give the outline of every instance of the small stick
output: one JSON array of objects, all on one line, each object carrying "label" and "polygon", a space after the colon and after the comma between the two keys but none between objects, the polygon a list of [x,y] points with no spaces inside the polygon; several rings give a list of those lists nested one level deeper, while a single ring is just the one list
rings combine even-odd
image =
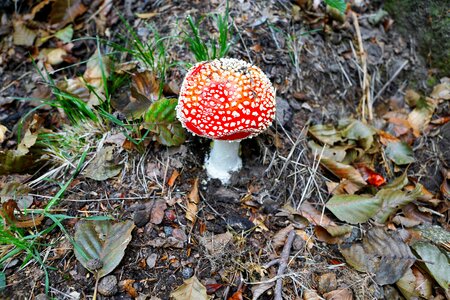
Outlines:
[{"label": "small stick", "polygon": [[399,74],[402,70],[408,63],[408,62],[409,61],[405,60],[400,67],[399,67],[391,78],[385,84],[380,90],[374,98],[373,101],[374,103],[376,99],[378,99],[384,91],[393,81]]},{"label": "small stick", "polygon": [[[287,267],[291,249],[295,236],[296,235],[294,230],[290,230],[288,237],[282,251],[281,256],[279,262],[279,266],[277,274],[277,276],[282,276],[284,273]],[[282,277],[281,277],[277,279],[274,294],[274,300],[283,300],[282,293]]]}]

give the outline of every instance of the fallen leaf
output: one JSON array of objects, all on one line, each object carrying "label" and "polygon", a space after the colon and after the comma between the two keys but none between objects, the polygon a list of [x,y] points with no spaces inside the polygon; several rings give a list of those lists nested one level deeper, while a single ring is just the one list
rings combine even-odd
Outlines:
[{"label": "fallen leaf", "polygon": [[[75,235],[74,239],[76,244],[74,247],[74,252],[77,259],[85,268],[97,274],[100,278],[108,274],[115,269],[122,259],[125,253],[125,250],[132,238],[131,233],[135,226],[131,220],[123,222],[114,223],[109,220],[93,221],[82,220],[76,223]],[[98,260],[99,264],[97,269],[93,271],[90,267],[92,260]]]},{"label": "fallen leaf", "polygon": [[374,216],[375,216],[379,209],[382,202],[381,199],[368,195],[334,195],[326,204],[326,208],[330,210],[339,220],[347,222],[351,224],[363,223],[367,221]]},{"label": "fallen leaf", "polygon": [[353,298],[353,294],[351,290],[347,288],[343,289],[339,289],[326,293],[323,295],[326,300],[352,300]]},{"label": "fallen leaf", "polygon": [[440,251],[438,247],[430,243],[424,242],[419,242],[412,245],[413,248],[421,258],[425,264],[428,270],[433,277],[444,290],[448,290],[450,282],[450,265],[447,257],[444,253]]},{"label": "fallen leaf", "polygon": [[321,146],[311,140],[307,143],[312,152],[316,154],[317,155],[322,154],[322,157],[328,158],[337,162],[342,162],[347,154],[346,150],[350,147],[346,146],[337,146],[331,147],[327,145]]},{"label": "fallen leaf", "polygon": [[198,178],[196,178],[193,185],[192,189],[189,194],[188,197],[186,212],[186,218],[194,224],[197,218],[198,205],[200,201],[200,199],[198,191]]},{"label": "fallen leaf", "polygon": [[319,294],[314,290],[309,290],[305,289],[303,293],[303,300],[322,300],[323,298],[319,296]]},{"label": "fallen leaf", "polygon": [[136,281],[137,280],[130,279],[127,279],[120,281],[119,286],[120,284],[121,289],[128,293],[129,296],[133,298],[137,298],[139,295],[139,294],[134,286],[134,284]]},{"label": "fallen leaf", "polygon": [[176,112],[175,108],[178,102],[176,98],[167,99],[166,97],[151,104],[150,108],[147,111],[144,116],[144,120],[143,127],[154,133],[154,138],[163,145],[168,146],[176,146],[182,144],[185,140],[185,130],[176,118]]},{"label": "fallen leaf", "polygon": [[[4,220],[5,224],[18,228],[24,228],[35,227],[41,224],[44,218],[44,215],[37,215],[31,214],[31,216],[25,216],[21,211],[18,206],[17,202],[13,200],[8,200],[2,204],[2,207],[0,211],[0,215]],[[17,211],[20,215],[16,216],[15,211]]]},{"label": "fallen leaf", "polygon": [[13,41],[14,45],[23,46],[27,46],[29,47],[33,45],[37,35],[37,33],[33,30],[27,27],[26,26],[21,20],[14,20],[13,23],[13,30],[14,28],[13,37]]},{"label": "fallen leaf", "polygon": [[223,252],[225,249],[229,247],[228,245],[231,241],[233,237],[231,233],[227,231],[227,232],[220,234],[213,235],[200,237],[200,242],[203,247],[212,255],[216,255]]},{"label": "fallen leaf", "polygon": [[167,183],[169,187],[173,187],[177,178],[179,177],[180,173],[175,169],[172,173],[171,177],[169,178],[168,183]]},{"label": "fallen leaf", "polygon": [[417,184],[415,189],[409,192],[396,189],[388,189],[388,188],[380,190],[375,196],[377,198],[381,200],[381,207],[380,209],[373,218],[376,222],[381,223],[385,223],[390,216],[397,211],[411,202],[416,200],[420,196],[422,195],[421,189],[421,185]]},{"label": "fallen leaf", "polygon": [[292,231],[294,228],[292,224],[290,224],[290,225],[281,229],[277,232],[275,234],[272,239],[272,247],[276,250],[281,247],[284,246],[286,238],[290,231]]},{"label": "fallen leaf", "polygon": [[56,37],[65,43],[69,43],[72,39],[74,31],[72,25],[71,25],[59,30],[55,33],[55,37]]},{"label": "fallen leaf", "polygon": [[147,70],[145,71],[136,73],[132,75],[132,81],[130,90],[131,94],[130,98],[118,97],[113,97],[111,100],[111,105],[117,110],[125,114],[126,118],[136,119],[141,117],[147,111],[151,104],[159,99],[159,83],[154,74]]},{"label": "fallen leaf", "polygon": [[360,272],[369,272],[375,274],[374,281],[380,285],[392,284],[398,281],[413,264],[415,262],[415,258],[408,245],[396,236],[387,234],[383,229],[374,227],[368,231],[366,235],[363,239],[362,243],[355,243],[351,245],[344,245],[339,248],[347,263]]},{"label": "fallen leaf", "polygon": [[332,145],[337,142],[342,141],[342,138],[339,132],[331,125],[324,125],[318,124],[320,125],[316,125],[309,127],[309,133],[315,138],[321,142],[325,144]]},{"label": "fallen leaf", "polygon": [[429,98],[424,99],[419,101],[413,111],[410,112],[408,116],[408,121],[411,126],[414,136],[417,138],[430,122],[437,105],[436,100]]},{"label": "fallen leaf", "polygon": [[205,286],[198,280],[196,276],[191,277],[191,278],[184,280],[184,283],[174,291],[170,295],[170,297],[176,300],[207,300],[208,298]]},{"label": "fallen leaf", "polygon": [[389,142],[386,147],[385,152],[388,158],[390,158],[395,164],[399,165],[403,165],[412,163],[415,161],[413,152],[410,146],[407,144],[403,142]]},{"label": "fallen leaf", "polygon": [[450,100],[450,82],[448,81],[446,81],[442,83],[435,86],[430,96],[435,99],[441,100],[439,99],[446,100]]},{"label": "fallen leaf", "polygon": [[[255,285],[251,288],[252,292],[252,300],[257,300],[261,296],[264,294],[275,285],[275,282],[266,282],[264,283],[263,283]],[[262,281],[264,281],[264,278],[262,278]]]},{"label": "fallen leaf", "polygon": [[88,8],[83,4],[82,0],[55,0],[52,6],[49,17],[50,17],[50,22],[53,28],[61,28],[68,24],[73,22],[78,16],[80,16],[86,12]]},{"label": "fallen leaf", "polygon": [[352,166],[337,162],[327,158],[322,158],[320,162],[323,166],[339,178],[344,178],[349,180],[357,186],[355,187],[361,188],[367,185],[366,182],[360,173],[354,168]]},{"label": "fallen leaf", "polygon": [[355,120],[349,124],[346,128],[341,131],[342,136],[348,139],[357,141],[361,145],[364,150],[368,150],[372,146],[373,142],[373,137],[376,132],[372,127],[358,120]]},{"label": "fallen leaf", "polygon": [[162,223],[163,220],[165,215],[165,211],[167,207],[167,205],[165,201],[161,199],[160,200],[156,200],[151,202],[149,205],[151,210],[150,215],[150,223],[157,225]]},{"label": "fallen leaf", "polygon": [[63,62],[64,62],[64,56],[68,55],[67,54],[67,52],[65,49],[61,48],[45,48],[41,50],[40,55],[48,64],[53,65],[57,65]]},{"label": "fallen leaf", "polygon": [[4,126],[0,124],[0,143],[2,143],[5,139],[5,134],[8,130],[7,127]]},{"label": "fallen leaf", "polygon": [[115,164],[113,158],[114,146],[106,146],[99,150],[94,158],[88,165],[82,174],[87,177],[98,181],[102,181],[110,178],[115,176],[119,174],[123,166]]},{"label": "fallen leaf", "polygon": [[150,12],[146,13],[137,13],[135,14],[138,18],[143,19],[149,19],[154,17],[158,15],[160,13],[154,12]]}]

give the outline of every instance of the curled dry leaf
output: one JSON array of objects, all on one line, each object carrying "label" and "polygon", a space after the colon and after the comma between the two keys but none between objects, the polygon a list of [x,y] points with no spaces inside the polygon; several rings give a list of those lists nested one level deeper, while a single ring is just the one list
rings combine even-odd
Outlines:
[{"label": "curled dry leaf", "polygon": [[450,82],[447,77],[447,79],[446,80],[442,80],[441,79],[442,83],[435,86],[430,96],[435,99],[440,100],[450,100]]},{"label": "curled dry leaf", "polygon": [[325,144],[332,145],[337,142],[342,141],[342,138],[340,132],[335,129],[334,126],[330,125],[314,125],[309,128],[309,133],[315,138],[321,142]]},{"label": "curled dry leaf", "polygon": [[368,231],[367,235],[363,239],[362,243],[357,243],[350,245],[344,245],[339,248],[340,251],[345,258],[347,263],[357,270],[363,272],[368,272],[376,274],[374,280],[380,285],[392,284],[398,281],[413,264],[415,262],[415,258],[408,245],[396,236],[387,234],[383,229],[375,227]]},{"label": "curled dry leaf", "polygon": [[413,131],[414,136],[417,138],[430,122],[433,114],[437,106],[437,101],[431,98],[427,98],[425,99],[420,99],[413,111],[412,110],[408,116],[408,121]]},{"label": "curled dry leaf", "polygon": [[355,120],[348,125],[345,129],[343,129],[341,133],[343,137],[347,138],[347,139],[356,141],[364,150],[368,150],[372,146],[374,138],[373,137],[376,132],[372,127],[358,120]]},{"label": "curled dry leaf", "polygon": [[[27,216],[23,215],[21,211],[18,206],[17,202],[13,200],[8,200],[2,204],[2,208],[0,210],[0,215],[4,220],[5,224],[19,228],[24,228],[35,227],[41,224],[44,217],[43,215],[35,215]],[[18,216],[14,213],[17,211],[18,212]]]},{"label": "curled dry leaf", "polygon": [[319,294],[314,290],[304,290],[303,293],[303,300],[322,300],[323,298],[319,296]]},{"label": "curled dry leaf", "polygon": [[211,255],[216,255],[222,253],[228,246],[228,245],[233,238],[233,235],[229,232],[228,231],[224,233],[208,236],[204,236],[200,238],[200,242]]},{"label": "curled dry leaf", "polygon": [[[266,282],[259,284],[255,285],[251,288],[252,292],[252,300],[257,300],[261,296],[264,294],[275,285],[275,282],[273,281],[271,282]],[[263,281],[267,280],[267,279],[263,277],[261,281]]]},{"label": "curled dry leaf", "polygon": [[183,284],[170,294],[170,297],[176,300],[208,300],[208,295],[207,295],[205,286],[198,280],[196,276],[194,276],[185,280]]},{"label": "curled dry leaf", "polygon": [[361,188],[365,186],[366,182],[360,173],[354,168],[352,166],[337,162],[327,158],[322,158],[320,162],[323,166],[335,175],[340,178],[344,178],[350,180],[356,187]]},{"label": "curled dry leaf", "polygon": [[421,272],[418,268],[413,267],[407,270],[403,276],[396,282],[396,286],[398,287],[400,291],[406,299],[412,299],[421,297],[429,300],[432,295],[432,280],[426,275]]},{"label": "curled dry leaf", "polygon": [[200,199],[198,189],[198,183],[199,179],[197,178],[196,178],[193,185],[192,189],[188,196],[186,210],[186,218],[194,224],[197,218],[198,205],[200,201]]}]

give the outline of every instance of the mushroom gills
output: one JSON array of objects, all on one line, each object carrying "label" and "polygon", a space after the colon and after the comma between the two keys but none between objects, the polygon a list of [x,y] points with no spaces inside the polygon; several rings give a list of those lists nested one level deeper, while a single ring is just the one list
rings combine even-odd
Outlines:
[{"label": "mushroom gills", "polygon": [[231,177],[231,172],[239,171],[242,166],[242,161],[239,156],[239,152],[240,142],[238,141],[214,140],[211,152],[207,158],[205,162],[206,171],[210,178],[215,178],[220,180],[224,184],[228,184]]}]

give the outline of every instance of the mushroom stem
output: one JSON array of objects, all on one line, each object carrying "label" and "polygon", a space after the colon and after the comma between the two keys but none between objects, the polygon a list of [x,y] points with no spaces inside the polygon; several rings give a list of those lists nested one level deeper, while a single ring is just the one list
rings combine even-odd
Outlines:
[{"label": "mushroom stem", "polygon": [[214,140],[211,152],[209,156],[205,161],[205,165],[208,175],[212,178],[216,178],[220,180],[223,184],[227,184],[231,177],[231,172],[238,171],[242,166],[242,161],[239,155],[239,148],[240,144],[239,141],[232,141]]}]

